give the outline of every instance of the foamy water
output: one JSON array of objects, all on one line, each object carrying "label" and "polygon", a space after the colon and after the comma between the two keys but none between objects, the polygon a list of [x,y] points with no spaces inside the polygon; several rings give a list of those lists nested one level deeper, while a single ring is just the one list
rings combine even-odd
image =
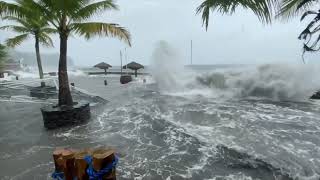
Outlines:
[{"label": "foamy water", "polygon": [[158,88],[160,84],[149,79],[147,85],[138,80],[128,85],[120,85],[118,77],[107,77],[109,84],[106,88],[103,84],[105,77],[72,77],[71,80],[80,88],[109,99],[111,101],[105,107],[92,111],[96,115],[89,123],[69,129],[62,129],[54,131],[47,131],[43,129],[39,110],[40,104],[31,104],[27,106],[23,103],[3,102],[0,111],[2,119],[1,124],[1,164],[15,164],[22,162],[18,167],[13,169],[8,166],[1,166],[2,179],[46,179],[53,170],[50,154],[55,147],[63,146],[79,148],[83,147],[107,145],[116,147],[120,154],[119,179],[254,179],[318,179],[320,174],[320,145],[320,123],[319,104],[304,99],[305,102],[285,101],[258,94],[242,96],[235,96],[233,89],[223,88],[200,83],[198,79],[214,72],[201,72],[190,78],[183,88],[171,89],[167,91]]},{"label": "foamy water", "polygon": [[[195,69],[185,68],[178,62],[175,66],[153,66],[158,68],[153,70],[152,77],[147,77],[147,83],[143,83],[142,78],[125,85],[120,85],[118,76],[71,76],[70,81],[75,83],[76,87],[108,99],[109,103],[101,108],[93,108],[93,117],[90,122],[75,127],[49,131],[43,129],[40,110],[41,104],[9,102],[1,102],[0,111],[1,116],[0,127],[0,179],[49,179],[53,166],[51,159],[51,153],[55,147],[66,147],[81,148],[103,146],[113,146],[118,150],[120,161],[117,170],[119,179],[135,179],[139,180],[162,179],[251,180],[318,180],[320,176],[320,103],[307,99],[318,87],[318,66],[266,65],[219,68],[215,66]],[[154,65],[160,60],[172,61],[178,57],[166,43],[161,43],[154,53]],[[104,79],[108,79],[108,86],[104,86]]]}]

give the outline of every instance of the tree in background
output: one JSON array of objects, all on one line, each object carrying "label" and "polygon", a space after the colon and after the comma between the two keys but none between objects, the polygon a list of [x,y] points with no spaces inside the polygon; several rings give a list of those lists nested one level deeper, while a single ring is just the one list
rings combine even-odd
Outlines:
[{"label": "tree in background", "polygon": [[97,35],[102,36],[109,36],[116,37],[127,42],[130,46],[130,35],[128,31],[117,24],[98,22],[85,22],[96,14],[105,10],[118,10],[117,6],[114,4],[113,0],[108,0],[96,2],[92,2],[88,0],[74,0],[70,1],[62,0],[40,0],[39,2],[35,2],[38,6],[38,7],[48,19],[47,19],[51,24],[58,31],[60,39],[60,54],[58,75],[59,77],[59,106],[65,105],[69,106],[73,105],[73,101],[70,90],[67,69],[67,44],[69,36],[73,33],[80,36],[84,36],[87,40]]},{"label": "tree in background", "polygon": [[39,74],[40,79],[44,78],[40,50],[40,44],[41,44],[47,47],[52,47],[53,43],[50,37],[51,34],[56,32],[56,30],[51,28],[47,20],[44,18],[42,13],[32,6],[33,5],[30,0],[19,0],[16,4],[12,4],[3,2],[0,2],[2,5],[2,9],[6,8],[4,7],[16,6],[16,11],[19,11],[20,17],[15,14],[11,13],[2,13],[7,15],[1,18],[11,22],[15,24],[13,24],[0,27],[0,30],[9,30],[18,34],[15,37],[7,39],[5,44],[9,47],[15,47],[19,45],[23,42],[27,40],[31,37],[33,37],[35,41],[35,45],[36,57]]},{"label": "tree in background", "polygon": [[313,15],[314,17],[312,20],[302,32],[299,36],[299,39],[304,40],[303,49],[303,53],[308,52],[315,52],[320,50],[319,44],[320,38],[320,9],[316,9],[315,5],[319,5],[320,0],[253,0],[205,0],[197,9],[197,14],[202,13],[202,19],[207,29],[208,28],[210,16],[210,11],[217,11],[223,14],[230,14],[234,13],[237,7],[240,6],[246,9],[252,10],[258,17],[262,22],[270,23],[273,17],[280,18],[285,18],[285,19],[302,14],[301,20],[304,20],[307,15]]},{"label": "tree in background", "polygon": [[[67,69],[67,45],[68,39],[72,33],[89,39],[95,36],[107,36],[116,37],[124,41],[129,45],[131,45],[129,32],[125,29],[117,24],[112,23],[94,22],[86,22],[93,16],[106,10],[117,10],[118,8],[116,4],[111,0],[96,1],[84,0],[28,0],[33,4],[29,6],[38,10],[50,25],[55,28],[60,38],[60,53],[58,74],[59,84],[59,106],[73,106],[73,101],[70,90]],[[4,7],[0,2],[0,14],[4,13],[22,17],[24,13],[20,13],[18,8],[11,5]]]},{"label": "tree in background", "polygon": [[4,64],[7,59],[7,54],[6,47],[4,45],[0,44],[0,74],[3,69]]}]

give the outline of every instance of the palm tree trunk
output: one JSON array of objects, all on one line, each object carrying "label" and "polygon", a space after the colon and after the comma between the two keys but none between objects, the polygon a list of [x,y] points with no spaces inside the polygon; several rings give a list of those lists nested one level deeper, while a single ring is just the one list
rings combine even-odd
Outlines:
[{"label": "palm tree trunk", "polygon": [[73,104],[73,101],[70,90],[69,85],[69,83],[67,71],[67,43],[68,37],[67,33],[62,33],[64,32],[60,33],[60,50],[59,69],[58,75],[59,83],[59,106],[65,105],[70,106],[74,105]]},{"label": "palm tree trunk", "polygon": [[39,36],[37,35],[35,35],[35,42],[36,56],[38,68],[39,74],[40,79],[44,79],[42,78],[44,77],[43,72],[41,58],[40,54],[39,41]]}]

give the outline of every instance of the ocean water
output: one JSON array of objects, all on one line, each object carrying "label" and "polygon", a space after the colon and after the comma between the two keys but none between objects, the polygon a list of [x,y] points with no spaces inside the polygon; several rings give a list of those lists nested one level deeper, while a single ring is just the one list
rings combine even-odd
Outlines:
[{"label": "ocean water", "polygon": [[[89,147],[110,146],[116,148],[121,158],[117,170],[119,179],[156,179],[166,179],[249,180],[253,179],[270,180],[318,180],[320,176],[320,103],[307,99],[320,85],[317,81],[318,68],[314,66],[264,65],[260,66],[208,66],[180,67],[152,70],[152,76],[138,77],[132,84],[120,85],[118,76],[97,76],[89,77],[80,73],[71,76],[70,81],[75,83],[76,87],[109,100],[107,104],[98,108],[93,108],[93,117],[88,123],[73,127],[49,131],[43,129],[40,107],[51,101],[37,100],[36,103],[19,101],[4,101],[4,98],[0,99],[0,179],[50,179],[53,168],[51,153],[57,147],[85,148]],[[108,80],[108,86],[103,85],[104,78]],[[147,83],[143,83],[142,78],[147,79]]]},{"label": "ocean water", "polygon": [[[178,53],[163,41],[155,49],[148,71],[152,75],[138,77],[132,83],[125,85],[119,84],[119,76],[87,76],[82,71],[70,72],[70,82],[74,82],[78,90],[107,99],[108,103],[102,106],[92,108],[92,117],[89,122],[77,126],[48,131],[43,126],[40,110],[41,106],[56,102],[56,97],[46,100],[32,99],[16,89],[22,86],[12,84],[28,84],[36,80],[36,76],[21,73],[21,80],[3,84],[0,87],[9,89],[2,92],[7,94],[0,96],[0,180],[49,179],[54,167],[51,154],[56,147],[82,148],[108,146],[117,149],[120,159],[117,169],[118,179],[129,180],[178,180],[182,179],[193,180],[320,180],[320,102],[308,98],[316,91],[320,89],[320,67],[315,65],[291,65],[285,64],[236,66],[232,65],[198,66],[183,66]],[[109,86],[103,86],[106,78]],[[143,84],[143,78],[148,81]],[[12,96],[6,95],[10,92]]]}]

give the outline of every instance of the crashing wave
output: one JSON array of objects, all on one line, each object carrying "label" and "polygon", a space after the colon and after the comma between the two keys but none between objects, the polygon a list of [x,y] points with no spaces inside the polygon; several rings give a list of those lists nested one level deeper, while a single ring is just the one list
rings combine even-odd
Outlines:
[{"label": "crashing wave", "polygon": [[320,88],[317,67],[313,66],[303,66],[277,65],[264,65],[253,68],[249,67],[245,70],[238,72],[233,71],[207,74],[203,75],[197,77],[197,82],[206,87],[218,89],[223,89],[233,92],[234,96],[241,97],[247,97],[249,96],[270,98],[278,100],[299,100],[308,98],[316,91]]}]

